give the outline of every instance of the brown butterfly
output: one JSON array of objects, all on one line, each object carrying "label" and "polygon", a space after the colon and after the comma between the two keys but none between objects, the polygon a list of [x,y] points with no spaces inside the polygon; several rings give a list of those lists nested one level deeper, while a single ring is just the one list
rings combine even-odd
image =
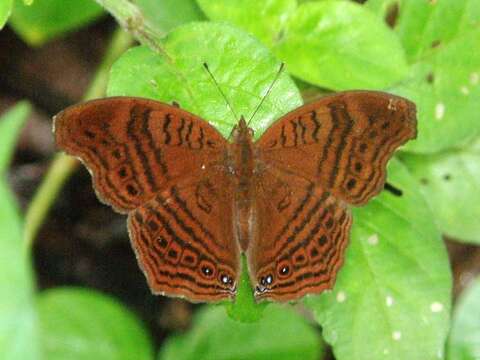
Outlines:
[{"label": "brown butterfly", "polygon": [[403,98],[381,92],[363,91],[349,91],[329,96],[300,107],[277,120],[257,141],[253,141],[253,132],[242,117],[233,131],[233,142],[229,142],[209,123],[182,109],[156,101],[132,97],[116,97],[94,100],[68,108],[56,116],[54,126],[56,145],[69,154],[79,157],[92,174],[94,187],[100,200],[121,213],[128,214],[128,228],[133,248],[154,294],[182,297],[197,302],[234,298],[241,269],[241,253],[246,254],[249,272],[256,299],[284,301],[296,300],[309,293],[318,293],[333,286],[338,271],[342,264],[352,221],[348,205],[362,205],[381,191],[385,183],[386,165],[394,150],[407,141],[416,137],[416,111],[413,103]]}]

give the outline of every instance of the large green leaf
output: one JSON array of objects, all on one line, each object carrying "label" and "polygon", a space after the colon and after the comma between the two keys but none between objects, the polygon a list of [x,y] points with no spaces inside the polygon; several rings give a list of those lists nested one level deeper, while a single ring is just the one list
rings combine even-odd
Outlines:
[{"label": "large green leaf", "polygon": [[211,19],[228,21],[246,29],[271,46],[276,54],[286,62],[288,69],[292,74],[307,82],[323,87],[336,90],[359,88],[380,88],[389,86],[400,80],[406,74],[407,68],[403,50],[397,37],[381,20],[357,4],[345,1],[328,1],[303,3],[295,9],[296,2],[285,0],[274,0],[263,2],[251,0],[243,0],[239,3],[226,0],[216,1],[197,0],[205,12]]},{"label": "large green leaf", "polygon": [[429,209],[414,180],[403,165],[397,161],[390,161],[388,182],[404,192],[401,197],[385,191],[363,208],[355,209],[351,240],[344,265],[340,272],[333,292],[307,298],[305,303],[314,310],[316,320],[323,326],[325,340],[332,345],[337,360],[364,360],[389,359],[430,360],[442,358],[444,345],[449,326],[451,286],[451,276],[446,251]]},{"label": "large green leaf", "polygon": [[418,139],[414,142],[407,144],[406,149],[424,153],[431,153],[462,145],[480,134],[480,128],[477,117],[480,112],[480,51],[471,51],[480,48],[480,27],[440,47],[430,54],[411,66],[410,73],[404,81],[390,90],[406,97],[417,103],[419,121],[418,128]]},{"label": "large green leaf", "polygon": [[5,24],[7,20],[10,15],[13,2],[13,0],[3,0],[1,1],[0,2],[0,30],[2,29]]},{"label": "large green leaf", "polygon": [[265,44],[271,47],[280,39],[280,35],[289,16],[296,10],[297,4],[296,0],[268,0],[264,1],[246,0],[238,0],[234,2],[229,0],[219,0],[215,1],[203,0],[196,0],[207,16],[212,20],[217,21],[227,21],[252,33]]},{"label": "large green leaf", "polygon": [[114,299],[87,289],[73,288],[56,288],[41,293],[38,300],[38,307],[41,329],[41,336],[44,358],[49,360],[82,359],[123,360],[149,360],[153,358],[153,350],[151,342],[146,330],[131,313]]},{"label": "large green leaf", "polygon": [[67,2],[63,0],[40,0],[36,1],[31,5],[25,5],[23,1],[19,0],[15,0],[14,5],[14,9],[10,18],[10,24],[17,33],[28,43],[35,46],[39,46],[51,39],[67,32],[78,28],[90,22],[100,16],[103,12],[102,8],[92,0],[70,0]]},{"label": "large green leaf", "polygon": [[478,0],[449,0],[429,1],[407,0],[368,0],[365,6],[382,16],[386,16],[388,11],[392,11],[394,6],[398,6],[398,17],[395,22],[394,29],[399,36],[406,51],[408,59],[412,62],[416,61],[427,53],[431,52],[440,45],[444,45],[449,42],[467,33],[480,26],[480,8],[478,5]]},{"label": "large green leaf", "polygon": [[480,357],[480,278],[477,278],[461,295],[457,302],[453,316],[453,323],[447,349],[448,360],[478,360]]},{"label": "large green leaf", "polygon": [[405,58],[399,40],[391,30],[379,19],[357,4],[344,1],[322,1],[302,4],[288,20],[283,36],[275,48],[277,55],[285,61],[292,74],[309,83],[335,90],[355,89],[359,88],[368,89],[384,88],[399,81],[405,76],[407,69]]},{"label": "large green leaf", "polygon": [[[168,103],[177,102],[183,108],[206,119],[216,126],[227,137],[238,120],[231,112],[225,100],[202,64],[207,63],[212,73],[238,117],[243,114],[248,119],[261,101],[275,77],[280,66],[279,62],[262,44],[243,32],[226,24],[204,23],[194,23],[178,27],[169,34],[162,45],[169,58],[159,55],[146,47],[136,47],[126,52],[113,66],[107,92],[109,96],[120,95],[141,96],[160,100]],[[284,71],[254,118],[251,125],[258,130],[257,136],[276,118],[303,103],[294,83]]]},{"label": "large green leaf", "polygon": [[401,158],[417,181],[420,188],[434,213],[438,227],[447,235],[456,239],[480,244],[480,148],[480,139],[463,148],[428,156],[424,155],[402,154]]},{"label": "large green leaf", "polygon": [[187,334],[168,339],[160,353],[159,360],[261,360],[265,359],[288,360],[319,360],[322,349],[319,333],[305,322],[303,318],[290,309],[276,305],[271,305],[266,308],[262,321],[254,324],[243,324],[229,319],[222,308],[210,306],[203,308],[195,318],[193,327]]},{"label": "large green leaf", "polygon": [[37,333],[37,321],[32,299],[33,295],[33,282],[28,253],[22,241],[22,226],[15,200],[6,183],[4,174],[9,163],[19,131],[29,112],[29,105],[25,103],[19,103],[18,105],[0,118],[0,248],[0,261],[2,273],[0,280],[0,353],[3,360],[33,360],[38,358],[39,352]]},{"label": "large green leaf", "polygon": [[156,0],[133,0],[138,6],[146,20],[155,29],[160,33],[164,33],[171,30],[175,27],[185,23],[197,20],[202,20],[204,17],[201,11],[194,0],[164,0],[160,1]]},{"label": "large green leaf", "polygon": [[476,117],[480,110],[480,52],[472,50],[480,47],[480,7],[477,0],[450,0],[428,1],[406,0],[369,0],[365,6],[384,18],[388,12],[397,14],[394,29],[402,42],[411,65],[409,73],[404,80],[389,89],[394,92],[408,97],[417,103],[419,114],[419,136],[417,141],[409,143],[405,149],[417,152],[430,153],[445,150],[453,146],[461,146],[480,133],[480,129]]}]

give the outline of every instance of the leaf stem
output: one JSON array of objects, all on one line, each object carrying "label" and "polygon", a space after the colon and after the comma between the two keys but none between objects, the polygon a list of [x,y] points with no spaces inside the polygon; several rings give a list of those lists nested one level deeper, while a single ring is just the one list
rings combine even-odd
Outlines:
[{"label": "leaf stem", "polygon": [[94,0],[103,7],[116,19],[120,26],[133,35],[133,37],[141,43],[151,48],[151,49],[164,56],[170,61],[172,61],[170,57],[160,45],[161,41],[160,40],[165,35],[154,28],[143,15],[142,11],[137,6],[137,5],[128,0]]},{"label": "leaf stem", "polygon": [[[48,170],[28,207],[25,217],[24,234],[25,247],[30,250],[32,246],[34,239],[38,231],[63,185],[78,164],[78,160],[62,153],[55,156]],[[133,44],[133,38],[129,34],[118,28],[113,35],[109,46],[102,61],[97,70],[92,82],[86,92],[83,98],[85,100],[103,96],[105,92],[110,68],[114,61],[126,50]]]}]

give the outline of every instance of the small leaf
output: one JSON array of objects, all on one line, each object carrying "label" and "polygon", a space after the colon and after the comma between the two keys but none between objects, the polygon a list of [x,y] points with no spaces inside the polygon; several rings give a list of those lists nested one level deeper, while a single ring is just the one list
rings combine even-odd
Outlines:
[{"label": "small leaf", "polygon": [[264,302],[256,304],[250,280],[248,269],[248,264],[245,256],[242,256],[242,271],[235,300],[234,302],[229,301],[225,303],[227,313],[230,318],[245,323],[253,323],[262,319],[264,310],[268,303]]},{"label": "small leaf", "polygon": [[429,205],[434,212],[437,225],[443,233],[458,240],[480,244],[480,209],[478,205],[480,201],[480,138],[473,143],[461,149],[432,155],[401,154],[401,159],[415,178]]},{"label": "small leaf", "polygon": [[92,0],[69,0],[67,7],[64,0],[39,0],[30,5],[26,5],[20,0],[15,0],[14,5],[14,9],[10,18],[10,24],[17,33],[25,41],[31,45],[35,46],[39,46],[51,39],[78,28],[89,23],[100,16],[103,12],[102,8]]},{"label": "small leaf", "polygon": [[345,262],[332,292],[307,298],[305,302],[315,313],[315,317],[324,330],[324,339],[332,345],[337,360],[366,360],[387,359],[432,360],[442,358],[444,343],[448,332],[451,295],[451,275],[446,251],[440,235],[433,221],[432,215],[421,194],[415,181],[398,161],[390,161],[388,182],[402,191],[401,197],[385,191],[366,206],[355,210],[351,239]]},{"label": "small leaf", "polygon": [[416,103],[418,111],[418,139],[406,145],[406,150],[424,153],[432,153],[463,145],[467,142],[472,140],[480,134],[480,129],[477,118],[480,111],[480,51],[471,51],[480,47],[480,27],[440,47],[417,63],[411,66],[410,73],[405,80],[390,90],[408,98]]},{"label": "small leaf", "polygon": [[19,102],[16,106],[11,109],[0,118],[0,174],[4,173],[8,167],[12,156],[19,133],[31,110],[30,105],[26,102]]},{"label": "small leaf", "polygon": [[452,327],[447,349],[447,360],[476,360],[480,358],[480,278],[477,278],[461,295],[457,302],[453,316]]},{"label": "small leaf", "polygon": [[114,299],[87,289],[73,288],[55,288],[41,293],[38,300],[38,307],[41,329],[41,336],[45,359],[53,360],[74,359],[86,359],[119,360],[124,359],[149,360],[153,358],[153,348],[146,330],[136,317]]},{"label": "small leaf", "polygon": [[437,46],[445,45],[449,42],[471,31],[480,25],[480,8],[478,5],[478,0],[452,0],[430,1],[406,0],[368,0],[365,6],[381,16],[387,16],[387,12],[392,10],[395,5],[397,13],[394,29],[399,36],[406,51],[407,57],[410,62],[414,62],[434,50]]},{"label": "small leaf", "polygon": [[164,0],[160,1],[156,0],[135,0],[134,2],[137,4],[143,15],[150,25],[160,33],[165,33],[180,25],[190,22],[204,19],[203,14],[194,0]]},{"label": "small leaf", "polygon": [[309,83],[335,90],[341,90],[358,88],[369,89],[375,89],[387,87],[402,79],[407,71],[407,66],[402,48],[399,39],[381,20],[359,5],[346,1],[324,1],[305,3],[289,18],[282,38],[274,49],[278,56],[284,60],[292,74]]},{"label": "small leaf", "polygon": [[0,2],[0,30],[3,28],[10,15],[13,2],[13,0],[3,0],[1,1]]},{"label": "small leaf", "polygon": [[320,354],[323,352],[319,334],[310,326],[306,323],[304,319],[289,308],[276,305],[271,305],[265,310],[263,320],[253,324],[243,324],[232,320],[227,317],[224,310],[220,307],[209,306],[202,309],[195,318],[193,328],[185,335],[173,337],[167,340],[159,355],[159,360],[238,360],[242,359],[257,360],[269,359],[284,360],[314,360],[321,359]]},{"label": "small leaf", "polygon": [[[211,122],[227,137],[241,114],[249,119],[256,108],[260,103],[279,70],[280,63],[265,47],[253,38],[235,28],[225,24],[205,23],[194,23],[178,27],[169,34],[162,45],[169,57],[161,56],[146,47],[137,47],[129,50],[116,62],[112,68],[107,92],[109,96],[119,95],[140,96],[156,99],[168,103],[177,102],[183,108]],[[256,137],[275,119],[302,104],[300,95],[293,82],[284,71],[252,121],[251,126],[257,130]],[[206,63],[232,107],[236,117],[232,113],[217,87],[202,64]]]},{"label": "small leaf", "polygon": [[33,301],[33,282],[28,253],[22,241],[22,226],[15,200],[6,183],[4,175],[12,154],[18,133],[30,110],[28,103],[21,102],[0,118],[0,166],[0,264],[2,264],[2,275],[0,279],[0,352],[2,359],[15,360],[34,360],[39,358],[39,347],[36,316]]},{"label": "small leaf", "polygon": [[215,1],[203,0],[196,0],[204,12],[211,20],[218,21],[227,21],[253,34],[265,44],[271,47],[277,42],[287,19],[295,10],[297,6],[295,0],[272,0],[268,1],[246,0],[238,0],[234,2],[227,0],[219,0]]}]

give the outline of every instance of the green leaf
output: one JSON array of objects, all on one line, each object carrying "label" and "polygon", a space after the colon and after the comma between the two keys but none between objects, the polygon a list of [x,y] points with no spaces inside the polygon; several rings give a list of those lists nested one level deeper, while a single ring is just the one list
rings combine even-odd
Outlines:
[{"label": "green leaf", "polygon": [[0,118],[0,176],[0,264],[2,264],[2,275],[0,279],[0,353],[3,359],[12,360],[37,359],[39,354],[36,321],[33,300],[33,282],[28,253],[22,241],[22,226],[15,199],[9,189],[4,177],[5,172],[10,160],[20,128],[26,119],[30,109],[29,105],[25,102],[21,102]]},{"label": "green leaf", "polygon": [[275,49],[276,54],[285,61],[291,73],[303,80],[319,86],[335,90],[341,90],[358,88],[369,89],[384,88],[400,80],[405,76],[407,69],[405,58],[399,40],[391,30],[377,17],[357,4],[345,1],[323,1],[306,3],[300,6],[294,14],[289,18],[282,38]]},{"label": "green leaf", "polygon": [[18,104],[0,117],[0,175],[3,175],[6,171],[9,165],[19,133],[23,126],[31,110],[30,106],[26,101],[17,103]]},{"label": "green leaf", "polygon": [[307,82],[323,87],[336,90],[359,88],[382,88],[393,84],[401,79],[408,71],[403,51],[399,40],[391,30],[377,17],[357,4],[345,1],[328,1],[303,3],[295,9],[295,1],[282,0],[263,2],[244,0],[240,2],[198,0],[200,5],[209,17],[216,20],[229,21],[251,32],[273,48],[274,52],[286,63],[289,71],[295,76]]},{"label": "green leaf", "polygon": [[13,0],[3,0],[1,1],[0,2],[0,30],[3,28],[10,15],[13,2]]},{"label": "green leaf", "polygon": [[[244,115],[248,120],[261,101],[275,77],[280,66],[278,60],[259,42],[241,31],[226,24],[206,23],[193,23],[176,28],[167,36],[162,46],[168,55],[168,59],[143,46],[130,49],[112,67],[110,79],[107,92],[109,96],[119,95],[140,96],[156,99],[168,103],[175,101],[183,108],[206,119],[214,125],[227,137],[238,120],[232,113],[217,87],[203,66],[206,62],[237,116]],[[257,129],[256,137],[275,119],[302,104],[300,95],[293,81],[283,72],[251,123],[252,128]]]},{"label": "green leaf", "polygon": [[89,23],[100,16],[103,12],[102,8],[92,0],[68,0],[68,6],[64,0],[42,0],[36,1],[31,5],[26,5],[20,0],[15,0],[14,5],[14,9],[10,18],[10,24],[19,36],[30,45],[39,46],[51,39],[76,29]]},{"label": "green leaf", "polygon": [[401,159],[418,182],[418,186],[423,193],[427,202],[434,213],[437,225],[442,232],[449,236],[459,240],[480,244],[480,209],[478,205],[480,201],[480,138],[473,143],[461,149],[430,155],[401,154]]},{"label": "green leaf", "polygon": [[408,59],[412,62],[417,60],[422,56],[431,52],[439,45],[443,45],[471,31],[480,25],[480,8],[478,5],[478,0],[451,0],[429,1],[407,0],[368,0],[366,6],[381,16],[385,16],[388,11],[393,9],[392,6],[396,5],[398,9],[398,17],[395,23],[395,30],[399,36],[406,51]]},{"label": "green leaf", "polygon": [[164,0],[160,1],[156,0],[135,0],[134,2],[137,4],[146,20],[155,29],[160,33],[165,33],[182,24],[198,20],[203,20],[204,16],[194,0]]},{"label": "green leaf", "polygon": [[247,0],[238,0],[234,2],[227,0],[212,1],[206,0],[196,0],[209,19],[216,21],[226,21],[246,30],[254,35],[266,45],[271,46],[278,41],[281,32],[289,15],[293,13],[297,6],[296,0],[271,0],[267,1]]},{"label": "green leaf", "polygon": [[471,51],[480,47],[480,27],[439,48],[411,67],[409,76],[400,84],[389,90],[395,93],[405,96],[416,103],[418,111],[418,139],[406,145],[405,149],[417,152],[430,153],[441,151],[456,146],[461,146],[477,137],[480,133],[480,128],[477,118],[480,111],[480,51]]},{"label": "green leaf", "polygon": [[453,316],[453,322],[447,349],[447,360],[476,360],[480,358],[480,278],[477,278],[461,295],[457,302]]},{"label": "green leaf", "polygon": [[323,352],[319,335],[312,327],[307,324],[303,318],[289,308],[271,304],[265,311],[262,321],[252,324],[243,324],[232,320],[227,317],[224,310],[220,307],[209,306],[202,309],[195,318],[193,328],[184,335],[173,337],[167,340],[159,355],[159,360],[208,360],[212,359],[219,360],[239,360],[243,359],[256,360],[268,359],[285,360],[318,360]]},{"label": "green leaf", "polygon": [[268,303],[264,302],[257,304],[255,300],[250,280],[248,269],[248,264],[245,256],[242,256],[242,271],[235,300],[234,302],[229,301],[224,303],[227,313],[231,319],[246,323],[253,323],[262,319],[264,310]]},{"label": "green leaf", "polygon": [[478,51],[472,51],[480,46],[480,8],[477,0],[452,0],[430,1],[404,0],[369,0],[365,6],[382,17],[391,12],[398,14],[394,23],[394,30],[401,40],[411,64],[410,70],[404,81],[390,88],[392,92],[408,97],[418,104],[419,115],[419,133],[418,140],[407,145],[406,150],[424,153],[443,151],[455,146],[462,146],[480,134],[480,127],[477,123],[476,117],[480,109],[480,55]]},{"label": "green leaf", "polygon": [[345,263],[339,274],[334,290],[319,296],[311,296],[304,301],[314,311],[315,317],[324,330],[324,339],[332,345],[337,360],[364,360],[389,359],[430,360],[442,358],[444,345],[449,326],[451,290],[451,275],[446,250],[428,207],[418,189],[418,185],[401,163],[393,159],[390,163],[388,181],[403,192],[402,196],[396,196],[386,190],[364,207],[354,209],[354,224],[352,228],[351,243],[348,248]]},{"label": "green leaf", "polygon": [[119,360],[123,359],[127,360],[132,359],[140,360],[153,358],[153,350],[151,342],[146,330],[134,315],[114,299],[91,290],[76,288],[55,288],[41,293],[38,300],[38,307],[41,329],[41,336],[45,359],[54,360],[73,359],[77,360],[86,359]]}]

